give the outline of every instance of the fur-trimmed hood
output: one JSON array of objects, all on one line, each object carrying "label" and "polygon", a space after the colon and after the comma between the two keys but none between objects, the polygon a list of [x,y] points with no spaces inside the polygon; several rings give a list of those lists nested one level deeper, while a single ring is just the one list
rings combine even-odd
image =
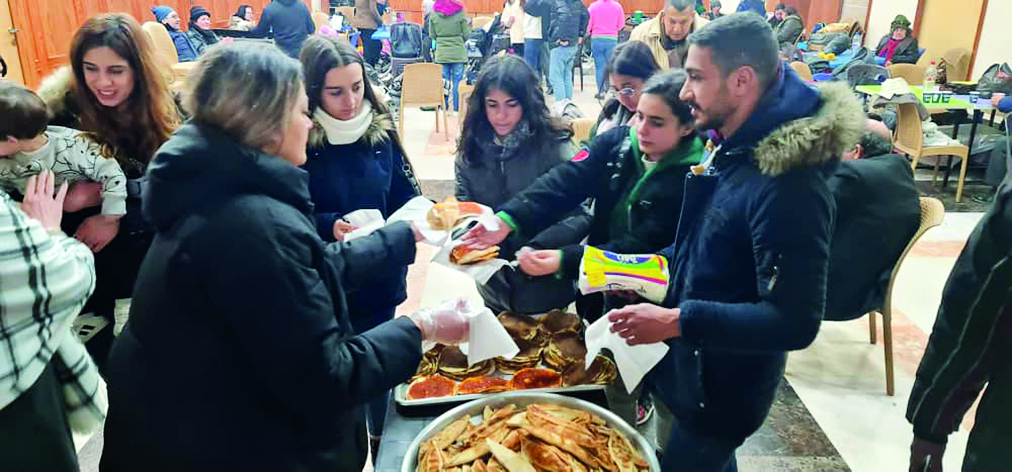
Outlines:
[{"label": "fur-trimmed hood", "polygon": [[74,81],[73,71],[70,66],[62,66],[45,78],[44,78],[36,92],[43,100],[49,108],[51,118],[60,116],[66,112],[68,112],[67,107],[68,94],[72,92]]},{"label": "fur-trimmed hood", "polygon": [[[365,140],[371,146],[375,146],[390,139],[390,132],[395,129],[394,123],[391,114],[376,112],[374,107],[372,122],[367,129],[363,136],[359,141]],[[322,126],[314,116],[313,121],[313,127],[310,132],[308,142],[309,148],[323,147],[326,143],[326,134]]]},{"label": "fur-trimmed hood", "polygon": [[798,167],[817,166],[840,160],[843,152],[857,144],[862,134],[866,117],[859,101],[844,83],[831,83],[815,88],[801,81],[792,70],[787,69],[778,85],[761,99],[755,113],[724,145],[732,148],[745,147],[754,147],[753,157],[763,174],[776,177]]}]

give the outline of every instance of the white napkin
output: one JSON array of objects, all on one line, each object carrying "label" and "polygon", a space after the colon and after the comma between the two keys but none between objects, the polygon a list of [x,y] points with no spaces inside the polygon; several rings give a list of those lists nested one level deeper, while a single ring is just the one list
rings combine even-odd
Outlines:
[{"label": "white napkin", "polygon": [[450,253],[454,247],[461,244],[450,239],[433,257],[432,262],[448,267],[463,273],[473,279],[480,284],[486,284],[491,277],[503,267],[510,264],[505,260],[496,258],[472,264],[460,265],[451,263],[449,259]]},{"label": "white napkin", "polygon": [[399,221],[413,222],[423,237],[425,242],[435,246],[443,245],[447,237],[447,232],[433,229],[427,222],[427,215],[429,211],[434,205],[432,201],[424,197],[420,196],[410,200],[388,218],[388,223]]},{"label": "white napkin", "polygon": [[344,215],[344,220],[357,227],[356,229],[346,234],[344,241],[348,241],[365,236],[384,226],[385,222],[380,211],[375,209],[360,209]]},{"label": "white napkin", "polygon": [[665,343],[661,342],[650,344],[631,346],[621,336],[611,331],[611,323],[605,315],[596,321],[587,328],[585,335],[587,351],[586,366],[590,366],[602,348],[607,348],[612,352],[617,367],[628,392],[632,392],[644,377],[666,354],[669,348]]},{"label": "white napkin", "polygon": [[469,342],[458,346],[462,353],[468,356],[468,365],[470,366],[488,359],[499,357],[511,359],[518,353],[519,349],[515,342],[489,308],[485,308],[471,316],[469,330]]}]

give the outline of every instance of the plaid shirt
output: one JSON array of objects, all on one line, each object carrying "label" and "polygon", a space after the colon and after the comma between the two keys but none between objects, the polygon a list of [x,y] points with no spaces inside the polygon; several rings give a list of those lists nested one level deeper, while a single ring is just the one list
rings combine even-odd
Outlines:
[{"label": "plaid shirt", "polygon": [[71,330],[71,324],[95,288],[95,273],[92,253],[85,245],[63,234],[50,234],[36,221],[27,217],[10,197],[0,191],[0,209],[0,409],[5,408],[33,385],[51,360],[62,387],[68,417],[74,431],[88,432],[102,422],[106,409],[105,395],[100,390],[99,374],[84,346]]}]

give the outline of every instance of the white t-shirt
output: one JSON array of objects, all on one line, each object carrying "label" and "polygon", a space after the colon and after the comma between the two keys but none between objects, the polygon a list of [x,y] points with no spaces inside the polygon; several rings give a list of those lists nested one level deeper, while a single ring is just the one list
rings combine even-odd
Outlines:
[{"label": "white t-shirt", "polygon": [[648,160],[646,156],[642,156],[641,159],[644,166],[645,172],[645,173],[649,173],[650,172],[657,166],[659,161],[652,161]]},{"label": "white t-shirt", "polygon": [[524,13],[524,39],[543,39],[542,32],[542,21],[541,17],[535,17]]}]

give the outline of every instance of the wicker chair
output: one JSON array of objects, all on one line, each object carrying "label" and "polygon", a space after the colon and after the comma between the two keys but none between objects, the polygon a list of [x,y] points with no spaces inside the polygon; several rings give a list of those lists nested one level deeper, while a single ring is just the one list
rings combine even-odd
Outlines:
[{"label": "wicker chair", "polygon": [[472,19],[472,23],[471,28],[476,29],[482,28],[489,23],[493,21],[493,18],[485,16],[477,16]]},{"label": "wicker chair", "polygon": [[895,392],[893,343],[891,326],[892,316],[892,299],[894,286],[901,266],[911,249],[928,229],[941,225],[944,219],[945,212],[943,204],[938,199],[927,197],[920,197],[921,223],[892,270],[887,291],[882,308],[869,313],[869,320],[870,342],[876,345],[877,339],[876,314],[881,315],[883,322],[882,328],[884,345],[886,376],[886,391],[889,396],[893,396]]},{"label": "wicker chair", "polygon": [[321,11],[316,11],[312,13],[311,17],[317,31],[319,31],[322,26],[329,25],[329,18],[327,14]]},{"label": "wicker chair", "polygon": [[592,129],[596,123],[596,119],[591,117],[586,117],[574,119],[571,124],[574,133],[573,137],[573,141],[578,145],[589,138]]},{"label": "wicker chair", "polygon": [[969,66],[971,58],[971,52],[963,48],[954,48],[946,52],[942,59],[946,62],[947,68],[946,72],[948,81],[963,81],[967,80],[969,73]]},{"label": "wicker chair", "polygon": [[400,136],[404,136],[403,126],[405,110],[408,106],[429,107],[436,107],[436,132],[439,132],[439,114],[442,110],[444,132],[449,140],[442,82],[442,68],[439,64],[427,63],[417,63],[404,66],[401,96],[400,109],[398,120],[398,131]]},{"label": "wicker chair", "polygon": [[342,15],[345,19],[345,23],[351,22],[354,17],[355,13],[355,7],[351,6],[343,6],[341,7],[335,7],[335,13]]},{"label": "wicker chair", "polygon": [[[915,104],[911,103],[898,104],[897,113],[897,122],[893,145],[898,151],[909,156],[912,160],[912,167],[915,171],[920,158],[931,156],[955,156],[961,159],[961,167],[958,181],[955,201],[960,203],[965,181],[965,177],[967,169],[969,148],[963,144],[944,146],[924,146],[922,123]],[[939,166],[936,161],[935,168],[935,176],[937,177]]]},{"label": "wicker chair", "polygon": [[180,90],[191,70],[195,67],[195,62],[180,63],[174,43],[164,25],[154,22],[146,22],[141,26],[150,38],[155,51],[155,56],[159,59],[160,67],[165,74],[170,88],[175,91]]}]

